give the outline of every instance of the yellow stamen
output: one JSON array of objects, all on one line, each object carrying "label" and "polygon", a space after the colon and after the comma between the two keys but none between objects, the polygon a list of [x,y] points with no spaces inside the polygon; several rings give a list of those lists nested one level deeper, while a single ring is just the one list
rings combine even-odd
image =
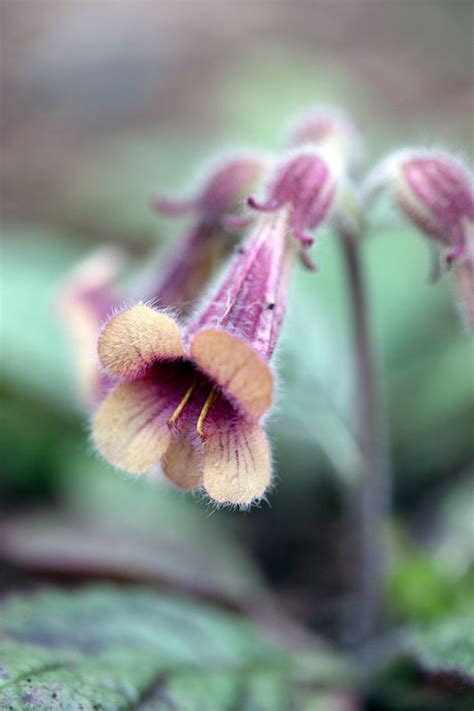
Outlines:
[{"label": "yellow stamen", "polygon": [[207,398],[202,409],[197,422],[196,430],[199,436],[203,437],[203,426],[206,418],[212,406],[218,395],[217,389],[213,387]]},{"label": "yellow stamen", "polygon": [[168,424],[173,424],[178,418],[184,409],[192,394],[196,384],[196,380],[195,379],[184,395],[182,399],[173,413],[168,420]]}]

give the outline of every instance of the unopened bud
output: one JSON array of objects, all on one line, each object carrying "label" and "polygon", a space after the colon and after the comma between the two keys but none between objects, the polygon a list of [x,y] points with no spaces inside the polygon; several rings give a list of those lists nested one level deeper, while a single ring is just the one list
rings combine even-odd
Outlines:
[{"label": "unopened bud", "polygon": [[370,205],[376,195],[385,189],[390,191],[397,205],[422,233],[442,248],[447,266],[453,266],[462,306],[470,326],[474,328],[474,188],[472,174],[453,157],[446,153],[423,150],[404,150],[389,156],[367,179],[364,192],[366,206]]},{"label": "unopened bud", "polygon": [[292,146],[299,146],[309,144],[318,149],[323,157],[333,166],[333,170],[339,172],[346,172],[350,176],[354,176],[360,173],[363,156],[363,141],[361,133],[349,116],[343,111],[336,108],[315,106],[307,110],[298,117],[289,131],[288,144]]}]

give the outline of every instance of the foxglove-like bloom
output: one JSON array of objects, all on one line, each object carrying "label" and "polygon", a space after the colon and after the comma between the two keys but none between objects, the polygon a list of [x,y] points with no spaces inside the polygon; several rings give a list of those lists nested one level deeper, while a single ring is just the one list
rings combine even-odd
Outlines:
[{"label": "foxglove-like bloom", "polygon": [[[180,488],[191,489],[201,486],[215,502],[245,506],[262,497],[271,480],[270,449],[260,422],[273,402],[274,381],[269,362],[276,345],[286,307],[294,242],[289,235],[313,225],[326,214],[325,172],[318,162],[307,162],[306,157],[300,162],[291,162],[294,172],[292,181],[289,162],[286,170],[279,170],[275,183],[278,199],[270,205],[275,214],[261,216],[226,269],[210,298],[205,299],[197,313],[183,330],[168,314],[139,304],[109,319],[99,338],[98,351],[104,370],[119,381],[99,406],[93,421],[93,437],[97,448],[109,462],[132,473],[144,473],[161,460],[164,473]],[[283,196],[284,184],[291,191]],[[310,175],[313,191],[309,191]],[[296,192],[295,185],[304,187]]]},{"label": "foxglove-like bloom", "polygon": [[[151,278],[147,279],[148,285],[140,284],[140,298],[159,303],[160,307],[171,307],[181,315],[185,315],[191,308],[218,266],[232,251],[235,241],[224,231],[222,220],[237,211],[246,194],[252,189],[263,166],[263,160],[258,156],[242,153],[223,158],[211,170],[204,181],[204,186],[195,199],[185,201],[154,199],[154,206],[167,214],[183,214],[190,211],[196,221],[180,240],[175,250],[163,266],[163,257]],[[101,248],[84,260],[65,280],[56,300],[61,319],[72,340],[79,393],[87,406],[93,405],[103,393],[109,379],[100,369],[97,357],[97,336],[103,321],[131,295],[118,288],[117,279],[124,266],[125,255],[115,248]]]},{"label": "foxglove-like bloom", "polygon": [[474,328],[474,187],[473,178],[464,167],[449,154],[421,149],[398,152],[388,158],[368,178],[365,190],[367,204],[371,201],[380,190],[388,187],[392,193],[398,206],[413,223],[429,238],[442,249],[447,264],[453,267],[458,284],[460,296],[469,322]]}]

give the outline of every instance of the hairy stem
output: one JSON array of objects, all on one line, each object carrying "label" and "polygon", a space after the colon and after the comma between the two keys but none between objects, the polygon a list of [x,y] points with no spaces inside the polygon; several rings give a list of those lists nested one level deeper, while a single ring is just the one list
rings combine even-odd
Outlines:
[{"label": "hairy stem", "polygon": [[380,620],[381,594],[381,579],[383,568],[384,519],[387,511],[388,495],[387,471],[378,388],[377,370],[375,365],[363,266],[361,261],[358,235],[339,225],[339,238],[346,276],[352,325],[354,360],[355,394],[357,405],[357,432],[361,455],[360,470],[351,499],[355,539],[359,545],[355,555],[356,561],[355,588],[350,613],[351,642],[360,645],[372,637]]}]

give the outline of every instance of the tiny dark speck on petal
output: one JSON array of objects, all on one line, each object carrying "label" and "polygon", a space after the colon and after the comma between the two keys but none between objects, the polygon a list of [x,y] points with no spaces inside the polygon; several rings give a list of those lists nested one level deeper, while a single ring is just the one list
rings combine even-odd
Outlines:
[{"label": "tiny dark speck on petal", "polygon": [[271,302],[267,303],[267,309],[269,310],[273,310],[275,308],[275,304],[274,302]]}]

